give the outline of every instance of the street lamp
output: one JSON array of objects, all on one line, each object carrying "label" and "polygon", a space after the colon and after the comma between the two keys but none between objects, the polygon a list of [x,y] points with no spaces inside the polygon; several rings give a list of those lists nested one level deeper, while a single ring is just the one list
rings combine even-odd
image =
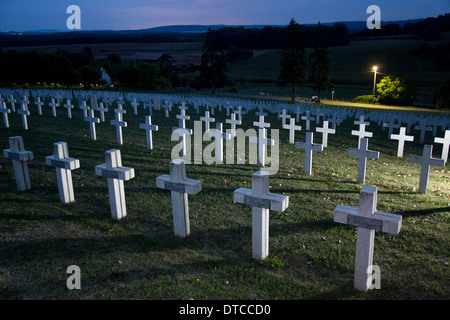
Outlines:
[{"label": "street lamp", "polygon": [[375,100],[375,96],[376,80],[377,71],[378,67],[377,66],[373,66],[374,76],[373,92],[373,100]]}]

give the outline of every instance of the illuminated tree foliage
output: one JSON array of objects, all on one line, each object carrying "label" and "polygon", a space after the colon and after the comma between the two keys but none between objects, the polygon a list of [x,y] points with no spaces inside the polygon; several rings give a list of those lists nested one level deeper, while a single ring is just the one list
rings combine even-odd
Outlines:
[{"label": "illuminated tree foliage", "polygon": [[377,86],[378,100],[381,104],[396,105],[411,105],[416,97],[416,87],[414,83],[406,77],[399,75],[389,75],[384,77]]}]

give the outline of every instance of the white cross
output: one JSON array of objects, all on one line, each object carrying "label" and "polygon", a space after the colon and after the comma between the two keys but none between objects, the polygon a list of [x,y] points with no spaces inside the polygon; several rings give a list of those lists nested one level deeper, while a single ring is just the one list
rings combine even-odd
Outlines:
[{"label": "white cross", "polygon": [[[127,122],[123,121],[122,114],[126,112],[126,111],[119,108],[120,109],[115,109],[115,119],[110,121],[110,124],[116,126],[116,131],[117,143],[120,145],[124,144],[123,143],[122,131],[122,127],[127,127]],[[119,106],[121,106],[120,103]]]},{"label": "white cross", "polygon": [[313,133],[311,132],[306,132],[306,135],[305,142],[296,142],[295,144],[295,148],[300,149],[304,149],[305,151],[305,163],[304,172],[307,176],[312,174],[312,165],[313,151],[323,151],[323,145],[319,144],[314,144],[313,141]]},{"label": "white cross", "polygon": [[448,159],[449,150],[450,140],[450,130],[446,130],[445,132],[445,136],[443,138],[437,137],[435,137],[434,142],[443,144],[442,151],[441,159],[444,159],[445,164],[446,163]]},{"label": "white cross", "polygon": [[165,117],[168,118],[169,116],[169,110],[171,110],[171,106],[169,104],[167,100],[165,104],[163,107],[165,110]]},{"label": "white cross", "polygon": [[289,197],[285,195],[282,195],[269,192],[269,173],[266,171],[258,171],[252,175],[252,189],[244,188],[239,188],[234,191],[234,200],[235,202],[252,206],[252,257],[259,259],[265,259],[269,253],[269,210],[281,212],[285,211],[289,205]]},{"label": "white cross", "polygon": [[369,141],[368,138],[360,138],[360,146],[358,149],[350,148],[348,150],[348,154],[354,156],[359,156],[358,165],[358,176],[357,181],[360,185],[365,183],[366,170],[367,164],[367,158],[377,159],[381,156],[379,151],[374,151],[368,150],[368,145]]},{"label": "white cross", "polygon": [[396,120],[392,114],[389,122],[383,122],[382,128],[388,127],[389,128],[388,133],[388,137],[392,135],[394,127],[395,128],[400,128],[400,124],[396,124]]},{"label": "white cross", "polygon": [[397,157],[403,157],[404,145],[405,141],[412,141],[414,140],[414,136],[412,136],[406,135],[406,127],[401,127],[399,133],[400,134],[390,134],[388,138],[400,141],[398,143]]},{"label": "white cross", "polygon": [[253,122],[253,125],[258,127],[259,129],[266,128],[270,127],[270,123],[265,123],[264,120],[264,115],[259,115],[259,121],[255,122]]},{"label": "white cross", "polygon": [[54,117],[58,116],[56,114],[56,107],[59,107],[59,105],[56,101],[55,103],[55,99],[53,97],[50,104],[49,102],[49,106],[53,107],[52,108],[52,113],[53,117]]},{"label": "white cross", "polygon": [[100,102],[98,108],[97,106],[96,111],[99,111],[100,113],[100,118],[101,122],[105,122],[105,118],[104,113],[108,111],[106,107],[105,109],[103,102]]},{"label": "white cross", "polygon": [[11,108],[12,112],[16,112],[15,105],[16,100],[13,95],[9,95],[11,96],[6,100],[11,104]]},{"label": "white cross", "polygon": [[135,97],[131,103],[131,107],[132,106],[134,110],[134,114],[137,115],[138,113],[137,107],[139,106],[139,101],[138,103]]},{"label": "white cross", "polygon": [[282,122],[282,126],[284,129],[284,125],[285,126],[287,122],[286,123],[286,119],[290,119],[292,117],[285,112],[287,112],[286,109],[282,109],[282,113],[278,115]]},{"label": "white cross", "polygon": [[33,160],[34,158],[33,152],[25,150],[23,140],[21,136],[17,136],[13,137],[9,137],[9,143],[10,149],[4,149],[3,152],[5,158],[12,159],[16,183],[18,191],[30,190],[31,186],[28,168],[27,162]]},{"label": "white cross", "polygon": [[306,115],[301,117],[301,119],[306,121],[306,123],[305,130],[308,131],[310,130],[310,122],[314,120],[315,118],[311,116],[310,115],[310,111],[306,111]]},{"label": "white cross", "polygon": [[69,99],[66,100],[66,104],[64,104],[64,106],[67,110],[67,115],[70,120],[72,118],[71,109],[75,107],[71,104],[71,103]]},{"label": "white cross", "polygon": [[73,202],[75,201],[73,187],[71,171],[80,167],[80,163],[78,159],[70,158],[69,156],[67,144],[66,142],[58,142],[53,144],[54,154],[46,157],[45,159],[46,165],[51,166],[56,168],[56,171],[60,200],[62,204]]},{"label": "white cross", "polygon": [[294,144],[295,142],[295,131],[301,131],[302,127],[300,126],[295,125],[295,118],[288,118],[290,119],[290,123],[289,125],[285,124],[283,124],[282,128],[285,129],[289,130],[289,142],[290,144]]},{"label": "white cross", "polygon": [[198,194],[202,189],[202,185],[201,181],[186,178],[186,169],[184,161],[180,159],[176,159],[170,162],[170,175],[165,175],[159,176],[156,180],[156,186],[161,189],[170,190],[171,192],[172,208],[174,232],[175,236],[185,238],[190,235],[189,215],[188,194]]},{"label": "white cross", "polygon": [[88,116],[88,112],[87,112],[90,108],[90,107],[86,105],[86,101],[83,100],[81,103],[82,104],[78,107],[82,110],[83,110],[83,118],[86,118]]},{"label": "white cross", "polygon": [[151,150],[153,149],[152,136],[152,131],[158,131],[158,126],[156,125],[152,125],[151,120],[151,116],[145,116],[145,123],[140,123],[139,126],[140,129],[144,129],[146,132],[146,136],[147,148]]},{"label": "white cross", "polygon": [[359,208],[341,205],[337,206],[334,211],[334,222],[358,227],[357,232],[354,278],[354,288],[365,292],[372,288],[373,260],[374,244],[375,230],[385,233],[396,234],[400,232],[402,221],[402,216],[383,212],[377,211],[377,188],[366,186],[361,188],[359,198]]},{"label": "white cross", "polygon": [[242,115],[247,113],[242,110],[242,106],[240,105],[236,108],[238,109],[233,112],[236,113],[238,116],[238,120],[241,121],[242,121]]},{"label": "white cross", "polygon": [[352,130],[350,134],[358,136],[358,148],[360,148],[360,143],[362,138],[371,137],[374,135],[372,134],[374,133],[365,131],[366,124],[367,125],[369,125],[369,122],[364,122],[364,116],[360,116],[360,120],[353,123],[358,124],[359,124],[359,130]]},{"label": "white cross", "polygon": [[22,102],[21,105],[21,107],[18,111],[17,109],[17,113],[21,115],[23,128],[24,130],[28,130],[27,117],[28,115],[29,117],[30,113],[27,109],[25,103]]},{"label": "white cross", "polygon": [[3,115],[4,124],[5,128],[9,128],[9,124],[8,113],[11,113],[11,110],[6,107],[6,103],[4,101],[0,101],[0,111]]},{"label": "white cross", "polygon": [[89,122],[90,126],[90,130],[91,140],[96,140],[96,129],[95,125],[96,123],[100,123],[100,119],[95,117],[94,116],[94,110],[90,109],[89,110],[89,116],[84,117],[84,121]]},{"label": "white cross", "polygon": [[426,194],[429,177],[430,166],[444,167],[445,163],[444,159],[437,159],[432,157],[432,153],[433,147],[432,145],[424,145],[423,152],[422,156],[409,155],[408,162],[419,164],[421,165],[421,169],[419,185],[419,193]]},{"label": "white cross", "polygon": [[[223,140],[231,140],[232,137],[231,134],[223,132],[223,123],[216,123],[216,129],[208,131],[208,136],[215,139],[215,143],[210,144],[205,148],[204,153],[205,154],[208,152],[212,153],[213,150],[215,150],[215,161],[218,165],[223,163]],[[208,164],[212,164],[213,157],[209,156],[205,156],[205,162]]]},{"label": "white cross", "polygon": [[[258,164],[261,168],[265,166],[266,151],[266,146],[274,146],[275,144],[275,140],[273,139],[268,139],[267,136],[266,128],[264,127],[270,127],[270,124],[266,123],[262,123],[263,126],[259,127],[258,132],[258,136],[250,136],[249,139],[249,143],[256,143],[258,148]],[[255,126],[257,122],[254,122]]]},{"label": "white cross", "polygon": [[328,134],[335,134],[336,130],[331,128],[329,128],[328,123],[330,122],[326,121],[323,121],[323,126],[322,128],[318,127],[316,128],[316,132],[321,132],[322,134],[322,143],[323,147],[327,147],[328,138]]},{"label": "white cross", "polygon": [[424,142],[426,131],[432,131],[432,127],[427,127],[426,119],[422,119],[419,123],[419,125],[417,125],[413,128],[416,130],[419,130],[420,132],[420,139],[419,141],[421,144],[424,143]]},{"label": "white cross", "polygon": [[126,206],[125,199],[124,182],[135,177],[135,173],[134,168],[124,167],[122,165],[121,155],[120,150],[114,149],[105,152],[105,163],[95,166],[95,174],[99,176],[107,177],[111,211],[112,218],[118,220],[123,219],[126,215]]},{"label": "white cross", "polygon": [[179,120],[179,127],[173,127],[171,132],[175,132],[179,134],[180,150],[179,152],[180,156],[185,156],[187,153],[187,145],[185,137],[187,134],[192,135],[193,132],[192,129],[187,129],[185,126],[185,120],[189,120],[190,116],[185,115],[185,111],[186,110],[182,109],[180,110],[181,114],[176,116]]},{"label": "white cross", "polygon": [[42,105],[45,103],[41,101],[39,96],[36,100],[35,103],[37,105],[38,109],[38,114],[41,115],[42,115]]},{"label": "white cross", "polygon": [[[231,125],[231,132],[230,132],[232,137],[235,137],[236,135],[236,125],[241,125],[242,123],[242,121],[238,120],[236,120],[236,113],[233,112],[231,115],[231,119],[226,119],[225,122]],[[229,110],[228,108],[227,110]]]},{"label": "white cross", "polygon": [[215,118],[211,118],[209,115],[209,111],[205,111],[205,116],[200,118],[201,121],[205,122],[205,132],[208,132],[210,129],[210,122],[215,122]]}]

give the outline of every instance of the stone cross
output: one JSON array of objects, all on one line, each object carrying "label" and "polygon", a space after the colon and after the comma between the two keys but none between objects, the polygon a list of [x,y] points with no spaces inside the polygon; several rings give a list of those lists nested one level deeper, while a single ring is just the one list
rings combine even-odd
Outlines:
[{"label": "stone cross", "polygon": [[72,117],[71,109],[75,107],[71,104],[71,103],[69,99],[66,100],[66,104],[64,104],[64,106],[67,110],[67,115],[70,120]]},{"label": "stone cross", "polygon": [[377,211],[377,188],[373,187],[365,186],[361,188],[359,198],[359,208],[341,205],[337,206],[334,211],[334,221],[338,223],[350,225],[358,227],[357,232],[354,278],[354,288],[365,292],[372,288],[373,261],[374,243],[375,231],[393,234],[398,234],[401,228],[402,220],[402,216],[383,212]]},{"label": "stone cross", "polygon": [[[230,132],[232,137],[235,137],[236,135],[236,125],[241,125],[242,123],[242,121],[238,120],[236,120],[236,113],[233,112],[231,115],[231,119],[226,119],[225,122],[231,125],[231,132]],[[229,110],[228,108],[227,110]]]},{"label": "stone cross", "polygon": [[254,126],[258,126],[258,137],[252,136],[249,137],[249,142],[252,143],[257,143],[258,147],[258,164],[261,168],[265,166],[266,151],[266,146],[274,146],[275,144],[275,140],[273,139],[268,139],[267,136],[266,127],[270,127],[270,123],[265,123],[264,120],[264,116],[259,116],[259,122],[254,122],[253,124]]},{"label": "stone cross", "polygon": [[38,114],[41,115],[42,115],[42,105],[45,103],[41,101],[39,96],[36,100],[35,103],[37,105],[38,109]]},{"label": "stone cross", "polygon": [[321,132],[322,134],[322,143],[323,147],[327,147],[328,135],[331,134],[335,134],[336,130],[328,127],[329,122],[327,121],[323,121],[323,127],[318,127],[316,128],[316,132]]},{"label": "stone cross", "polygon": [[263,260],[269,255],[269,210],[281,212],[285,211],[289,205],[289,197],[285,195],[282,195],[269,192],[269,172],[265,171],[258,171],[252,175],[252,189],[244,188],[239,188],[234,191],[234,200],[235,202],[252,206],[252,257]]},{"label": "stone cross", "polygon": [[105,107],[104,106],[103,102],[100,102],[98,108],[97,106],[96,111],[99,111],[100,113],[100,118],[101,122],[105,122],[105,115],[103,114],[109,110]]},{"label": "stone cross", "polygon": [[185,109],[180,109],[181,114],[176,116],[179,120],[179,127],[174,127],[173,126],[172,131],[177,131],[178,134],[179,132],[180,151],[180,153],[179,151],[180,156],[185,156],[187,153],[187,145],[185,137],[187,134],[192,135],[193,132],[192,129],[187,129],[185,126],[185,120],[189,120],[190,116],[185,115]]},{"label": "stone cross", "polygon": [[310,111],[306,111],[306,115],[301,117],[301,119],[306,121],[305,130],[308,131],[310,130],[310,122],[314,120],[315,118],[311,116],[310,115]]},{"label": "stone cross", "polygon": [[26,107],[26,104],[22,102],[20,104],[21,106],[19,110],[17,110],[17,113],[21,115],[23,128],[24,130],[28,130],[27,116],[31,115],[30,114],[30,113]]},{"label": "stone cross", "polygon": [[8,97],[7,100],[11,105],[11,108],[12,112],[16,112],[15,106],[15,102],[17,102],[13,95],[10,95],[9,99]]},{"label": "stone cross", "polygon": [[50,104],[49,102],[49,106],[53,107],[52,108],[52,113],[53,117],[56,117],[57,116],[56,111],[56,107],[59,107],[59,105],[56,101],[55,103],[55,99],[53,98],[52,97]]},{"label": "stone cross", "polygon": [[202,185],[201,181],[186,178],[186,169],[184,161],[181,159],[176,159],[170,162],[170,175],[165,175],[159,176],[156,180],[156,186],[161,189],[170,190],[171,192],[172,208],[174,232],[175,236],[185,238],[190,235],[189,215],[188,194],[198,194],[202,189]]},{"label": "stone cross", "polygon": [[145,116],[145,123],[140,123],[139,126],[140,129],[144,129],[146,132],[146,136],[147,148],[151,150],[153,149],[152,136],[152,131],[158,131],[158,126],[156,125],[152,125],[151,120],[151,116]]},{"label": "stone cross", "polygon": [[82,110],[83,110],[83,118],[86,118],[88,116],[87,112],[90,108],[90,107],[86,105],[86,101],[83,100],[81,103],[82,104],[78,107]]},{"label": "stone cross", "polygon": [[123,121],[123,113],[127,112],[126,111],[121,109],[121,105],[119,103],[119,109],[115,109],[115,119],[110,121],[110,124],[116,126],[116,130],[117,142],[120,146],[121,145],[123,144],[122,130],[122,127],[127,127],[127,122]]},{"label": "stone cross", "polygon": [[391,134],[389,135],[389,139],[399,140],[398,144],[397,157],[403,157],[404,145],[405,141],[412,141],[414,140],[414,136],[412,136],[406,135],[406,127],[401,127],[399,133],[400,134]]},{"label": "stone cross", "polygon": [[305,163],[304,172],[307,176],[312,174],[312,165],[313,151],[323,151],[323,145],[319,144],[314,144],[313,141],[313,133],[311,132],[306,132],[306,135],[305,142],[296,142],[295,144],[295,148],[300,149],[304,149],[305,151]]},{"label": "stone cross", "polygon": [[[289,125],[285,124],[283,124],[282,128],[285,129],[289,130],[289,142],[290,144],[294,144],[295,142],[295,131],[301,131],[302,127],[300,126],[295,125],[295,118],[288,118],[290,119],[290,123]],[[284,108],[283,110],[285,110]]]},{"label": "stone cross", "polygon": [[424,145],[423,152],[422,156],[409,155],[408,162],[419,164],[421,165],[421,169],[419,185],[419,193],[426,194],[429,177],[430,166],[444,167],[445,163],[444,159],[440,159],[432,158],[432,154],[433,146],[431,145]]},{"label": "stone cross", "polygon": [[291,117],[290,115],[286,114],[286,109],[282,109],[282,113],[278,115],[281,120],[282,120],[282,127],[285,128],[283,127],[287,124],[286,119],[290,119]]},{"label": "stone cross", "polygon": [[5,128],[9,128],[9,124],[8,113],[11,113],[11,110],[6,107],[6,103],[4,101],[0,101],[0,113],[4,114],[3,115],[4,124]]},{"label": "stone cross", "polygon": [[449,150],[450,140],[450,130],[446,130],[445,132],[445,136],[443,138],[437,137],[435,137],[434,142],[437,143],[443,144],[442,151],[441,159],[444,159],[445,164],[446,163],[448,159]]},{"label": "stone cross", "polygon": [[94,110],[90,109],[89,110],[89,116],[84,117],[84,121],[89,122],[90,126],[90,132],[91,140],[96,140],[96,129],[95,125],[96,123],[100,123],[100,119],[95,117],[94,116]]},{"label": "stone cross", "polygon": [[134,114],[137,115],[138,113],[137,107],[139,106],[139,102],[136,99],[135,97],[131,103],[132,108],[133,106]]},{"label": "stone cross", "polygon": [[416,130],[419,130],[420,132],[420,139],[419,141],[422,145],[424,142],[426,131],[432,131],[432,127],[427,127],[427,123],[426,119],[422,119],[419,123],[419,125],[417,125],[413,128]]},{"label": "stone cross", "polygon": [[216,121],[215,120],[215,118],[211,118],[209,115],[209,111],[205,111],[205,116],[200,118],[201,121],[205,122],[205,132],[208,132],[210,129],[210,124],[208,123]]},{"label": "stone cross", "polygon": [[359,156],[358,165],[358,176],[357,181],[360,185],[365,183],[366,170],[367,164],[367,158],[377,159],[381,156],[379,151],[374,151],[368,150],[368,142],[369,142],[368,138],[360,138],[360,146],[358,149],[350,148],[348,150],[348,154],[354,156]]},{"label": "stone cross", "polygon": [[4,157],[7,158],[12,159],[16,183],[18,191],[30,190],[31,186],[28,168],[27,162],[33,160],[34,158],[33,152],[25,150],[23,140],[21,136],[9,137],[9,143],[10,149],[3,150]]},{"label": "stone cross", "polygon": [[[231,140],[232,137],[231,134],[223,132],[223,124],[221,123],[216,123],[216,128],[217,129],[208,131],[209,138],[210,137],[214,137],[215,141],[215,161],[218,165],[223,163],[223,145],[224,145],[223,141],[226,140]],[[208,147],[206,147],[204,152],[208,151],[207,150]]]},{"label": "stone cross", "polygon": [[135,173],[134,168],[124,167],[122,165],[121,154],[119,149],[111,149],[105,153],[105,163],[95,166],[95,174],[99,176],[107,177],[111,211],[112,219],[119,220],[126,216],[126,207],[124,186],[124,182],[135,177]]},{"label": "stone cross", "polygon": [[388,137],[391,136],[394,128],[400,128],[400,124],[396,124],[396,119],[392,115],[389,122],[383,122],[382,128],[388,127],[389,128],[388,133]]},{"label": "stone cross", "polygon": [[69,156],[67,144],[66,142],[58,142],[53,144],[54,150],[54,154],[46,157],[45,159],[46,165],[51,166],[56,168],[56,171],[60,200],[62,204],[73,202],[75,201],[73,189],[71,170],[77,169],[80,167],[80,163],[78,159],[70,158]]},{"label": "stone cross", "polygon": [[365,127],[369,125],[369,122],[365,122],[364,119],[364,115],[361,115],[359,121],[356,121],[353,123],[359,125],[359,130],[352,130],[350,134],[358,136],[358,148],[360,148],[360,143],[362,138],[370,137],[374,136],[372,132],[367,132],[365,131]]}]

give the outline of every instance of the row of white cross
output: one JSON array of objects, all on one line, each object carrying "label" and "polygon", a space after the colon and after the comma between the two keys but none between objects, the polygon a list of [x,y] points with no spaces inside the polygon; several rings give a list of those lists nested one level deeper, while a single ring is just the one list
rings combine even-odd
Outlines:
[{"label": "row of white cross", "polygon": [[[376,207],[377,199],[377,188],[365,186],[360,190],[360,203],[358,208],[340,205],[334,210],[334,221],[358,227],[355,262],[354,287],[359,290],[366,291],[372,287],[373,250],[375,230],[388,233],[398,234],[401,227],[402,216],[377,211]],[[269,192],[269,173],[265,171],[258,171],[252,175],[252,189],[241,188],[234,190],[234,201],[240,203],[252,206],[252,256],[258,259],[265,259],[269,253],[269,210],[283,212],[289,207],[289,196],[277,194]],[[174,234],[184,239],[190,235],[188,200],[188,194],[196,194],[202,191],[201,181],[186,178],[186,170],[184,160],[176,159],[170,162],[170,174],[161,176],[156,179],[156,187],[171,191]],[[122,166],[120,150],[114,149],[106,152],[105,157],[105,163],[95,166],[95,174],[107,178],[112,219],[120,220],[126,216],[126,208],[124,186],[124,182],[135,177],[134,169]],[[72,182],[71,171],[80,167],[80,160],[69,157],[67,143],[63,142],[54,143],[54,154],[46,157],[46,165],[56,167],[58,186],[61,203],[75,202]],[[27,162],[33,160],[33,153],[25,150],[22,137],[9,137],[10,148],[3,151],[6,158],[12,159],[18,190],[22,191],[32,189],[27,166]],[[421,157],[417,157],[411,162],[422,163],[422,168],[429,167],[430,156],[425,154]],[[363,148],[367,144],[362,142]]]},{"label": "row of white cross", "polygon": [[[316,132],[322,133],[322,147],[313,143],[313,133],[307,133],[306,142],[297,142],[295,147],[305,149],[307,156],[305,162],[305,173],[311,175],[312,151],[322,151],[324,147],[327,147],[329,134],[334,134],[337,121],[333,122],[334,129],[329,127],[329,121],[325,120],[322,127],[317,127]],[[104,114],[108,109],[103,107],[103,103],[97,104],[96,99],[91,99],[92,108],[86,105],[86,101],[82,101],[80,107],[83,111],[84,120],[90,124],[91,139],[96,141],[96,129],[95,124],[105,121]],[[388,123],[383,123],[383,127],[389,127],[389,139],[398,140],[397,156],[402,158],[405,141],[413,141],[415,137],[406,134],[407,128],[398,126],[392,120]],[[264,116],[268,115],[260,111],[255,114],[259,116],[259,121],[253,124],[259,127],[258,139],[253,138],[252,142],[256,142],[260,145],[259,158],[259,164],[264,165],[265,146],[273,145],[273,139],[267,139],[265,129],[271,125],[264,122]],[[118,107],[115,111],[115,119],[109,122],[116,127],[117,141],[119,145],[123,144],[122,128],[127,126],[127,122],[123,118],[123,114],[127,112],[123,108],[124,100],[117,100]],[[302,127],[295,124],[296,120],[286,113],[286,108],[279,115],[282,121],[282,128],[289,130],[289,143],[294,144],[295,136],[295,131],[300,131]],[[359,130],[352,130],[351,134],[358,137],[358,149],[362,138],[372,137],[374,133],[366,131],[369,122],[365,120],[365,116],[361,115],[359,119],[353,123],[359,126]],[[152,150],[152,131],[158,131],[158,126],[151,124],[151,115],[145,117],[145,123],[138,124],[140,128],[146,130],[147,142],[147,147]],[[180,106],[181,114],[176,116],[179,120],[179,127],[173,129],[188,130],[180,136],[180,143],[185,144],[184,134],[192,134],[191,130],[186,128],[185,121],[191,118],[184,113],[187,109],[184,103]],[[433,142],[443,144],[441,158],[447,163],[450,143],[450,132],[446,129],[444,137],[435,137]],[[231,118],[225,121],[231,125],[231,137],[235,137],[236,125],[242,123],[242,107],[240,106],[231,114]],[[29,102],[25,96],[21,103],[21,108],[16,112],[22,116],[23,129],[28,130],[27,117],[30,113],[27,107]],[[424,118],[414,129],[420,130],[420,144],[424,141],[425,132],[433,129],[427,125]],[[0,111],[3,115],[5,127],[9,127],[8,114],[12,111],[6,107],[5,102],[0,102]],[[210,123],[216,120],[210,116],[207,110],[204,117],[200,117],[201,121],[205,122],[205,131],[209,131]],[[306,115],[301,118],[306,121],[306,130],[310,130],[310,121],[315,120],[307,110]],[[49,104],[52,108],[53,116],[56,116],[56,108],[58,104],[53,97]],[[71,118],[71,110],[73,106],[68,99],[64,106],[67,108],[68,118]],[[134,97],[131,103],[136,115],[139,104]],[[37,101],[39,115],[43,114],[41,108],[43,104],[38,96]],[[168,117],[168,111],[172,107],[167,102],[164,107]],[[398,134],[393,134],[393,128],[401,127]],[[100,111],[100,118],[94,117],[94,111]],[[185,155],[185,148],[182,146],[180,155]],[[218,124],[216,129],[222,132],[222,125]],[[228,135],[224,134],[223,139],[231,139]],[[240,119],[235,119],[237,114]],[[149,105],[150,113],[152,109]],[[286,123],[289,118],[289,124]]]}]

